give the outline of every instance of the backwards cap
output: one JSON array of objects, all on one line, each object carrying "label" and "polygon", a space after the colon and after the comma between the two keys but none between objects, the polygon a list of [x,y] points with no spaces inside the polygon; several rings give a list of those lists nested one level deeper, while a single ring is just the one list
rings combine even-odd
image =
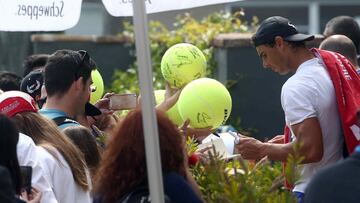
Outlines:
[{"label": "backwards cap", "polygon": [[40,69],[32,71],[28,74],[28,75],[23,78],[21,82],[20,89],[23,92],[27,93],[35,99],[38,95],[40,99],[41,93],[41,89],[43,85],[44,81],[44,70]]}]

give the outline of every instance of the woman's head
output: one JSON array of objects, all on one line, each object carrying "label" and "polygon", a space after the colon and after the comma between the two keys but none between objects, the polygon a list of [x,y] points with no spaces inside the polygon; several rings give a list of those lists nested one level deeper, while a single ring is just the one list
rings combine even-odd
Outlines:
[{"label": "woman's head", "polygon": [[17,156],[17,152],[16,149],[19,137],[18,131],[15,125],[6,115],[2,114],[0,114],[0,165],[1,165],[7,168],[11,174],[11,176],[15,190],[17,194],[20,194],[21,180],[20,169]]},{"label": "woman's head", "polygon": [[[96,176],[95,192],[104,195],[104,202],[112,202],[127,192],[131,191],[136,185],[147,178],[144,135],[143,130],[142,116],[141,111],[138,109],[131,112],[121,121],[119,126],[110,140],[104,153],[103,158]],[[173,171],[185,176],[185,170],[184,161],[185,157],[184,148],[184,139],[181,135],[178,129],[168,118],[163,112],[157,111],[156,113],[157,117],[162,167],[163,172]],[[117,185],[116,189],[113,185]]]},{"label": "woman's head", "polygon": [[91,174],[95,174],[94,173],[98,167],[100,160],[100,154],[95,139],[90,130],[85,127],[78,125],[74,126],[70,126],[64,129],[63,133],[69,137],[72,141],[80,150],[83,154],[87,165],[91,172]]}]

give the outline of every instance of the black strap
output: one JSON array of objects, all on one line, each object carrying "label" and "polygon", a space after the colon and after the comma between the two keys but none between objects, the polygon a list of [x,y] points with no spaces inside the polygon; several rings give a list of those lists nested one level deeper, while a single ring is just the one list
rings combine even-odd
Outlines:
[{"label": "black strap", "polygon": [[72,123],[75,124],[80,124],[77,121],[73,120],[74,119],[66,116],[59,116],[61,117],[57,117],[52,119],[57,125],[58,126],[62,126],[60,125]]},{"label": "black strap", "polygon": [[[145,185],[143,181],[143,183],[136,187],[135,188],[132,192],[130,192],[122,197],[121,199],[116,202],[117,203],[151,203],[150,193],[146,182],[145,181]],[[164,195],[164,202],[167,203],[174,203],[166,193]]]}]

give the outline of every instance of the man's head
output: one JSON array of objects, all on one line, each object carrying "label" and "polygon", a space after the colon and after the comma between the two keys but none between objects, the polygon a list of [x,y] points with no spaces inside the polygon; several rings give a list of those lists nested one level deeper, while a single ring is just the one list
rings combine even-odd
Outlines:
[{"label": "man's head", "polygon": [[344,35],[333,35],[323,40],[319,47],[319,48],[325,50],[333,51],[341,54],[347,58],[353,65],[357,67],[358,66],[357,59],[356,49],[354,44],[351,39],[350,39]]},{"label": "man's head", "polygon": [[92,70],[96,69],[96,65],[94,61],[90,58],[89,54],[85,51],[59,50],[52,54],[49,58],[47,63],[45,67],[45,86],[47,94],[48,100],[53,98],[57,99],[67,95],[71,98],[71,102],[76,104],[79,107],[84,108],[86,103],[90,97],[90,85],[92,84],[91,73]]},{"label": "man's head", "polygon": [[6,71],[0,71],[0,89],[4,91],[16,90],[20,90],[20,86],[21,80],[22,78],[14,73]]},{"label": "man's head", "polygon": [[287,19],[283,17],[279,16],[274,16],[266,19],[261,23],[256,33],[252,37],[252,41],[259,55],[263,61],[263,66],[266,68],[271,68],[275,72],[281,74],[285,74],[289,72],[291,68],[288,59],[288,55],[289,51],[294,50],[300,48],[305,48],[305,41],[309,41],[314,39],[314,35],[309,35],[303,34],[298,32],[297,28]]},{"label": "man's head", "polygon": [[360,35],[360,28],[358,23],[352,17],[348,16],[339,16],[332,18],[326,25],[323,35],[326,37],[333,35],[338,34],[344,35],[351,39],[356,47],[357,53],[359,53]]},{"label": "man's head", "polygon": [[59,50],[49,56],[48,62],[45,67],[45,85],[48,96],[58,95],[60,96],[68,91],[72,84],[80,79],[85,85],[91,78],[91,71],[96,69],[96,65],[94,61],[90,58],[89,54],[85,51]]},{"label": "man's head", "polygon": [[33,54],[35,55],[31,55],[26,58],[25,59],[23,62],[23,77],[24,77],[30,73],[32,71],[38,69],[42,69],[45,65],[46,64],[48,59],[50,55],[46,54]]}]

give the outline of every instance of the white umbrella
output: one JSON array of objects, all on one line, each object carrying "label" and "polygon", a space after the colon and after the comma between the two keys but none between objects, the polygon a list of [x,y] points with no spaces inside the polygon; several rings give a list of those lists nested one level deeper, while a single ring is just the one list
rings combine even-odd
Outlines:
[{"label": "white umbrella", "polygon": [[[133,15],[135,30],[135,38],[137,58],[139,72],[140,92],[142,96],[142,103],[143,125],[145,140],[146,157],[151,201],[160,203],[164,202],[161,161],[159,145],[157,124],[154,107],[155,103],[153,92],[151,60],[148,38],[148,28],[147,13],[152,13],[171,10],[176,10],[207,5],[232,2],[241,0],[142,0],[102,0],[108,12],[114,16],[129,16]],[[0,31],[54,31],[65,30],[75,26],[79,19],[81,10],[81,0],[0,0]]]}]

